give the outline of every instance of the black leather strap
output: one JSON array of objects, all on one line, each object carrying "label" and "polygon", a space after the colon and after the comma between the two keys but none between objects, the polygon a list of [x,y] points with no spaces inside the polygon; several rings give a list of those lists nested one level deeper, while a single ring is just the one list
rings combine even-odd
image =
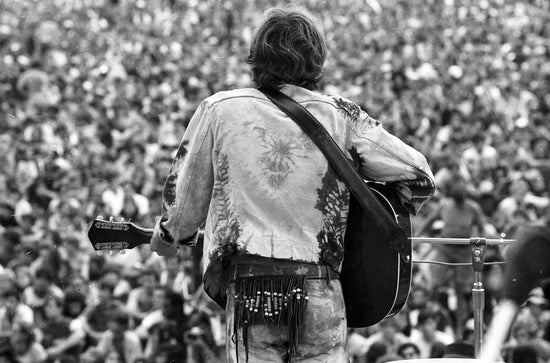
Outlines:
[{"label": "black leather strap", "polygon": [[391,241],[396,250],[403,256],[407,254],[404,246],[407,246],[408,239],[404,231],[400,228],[395,219],[381,204],[378,200],[372,193],[364,180],[355,169],[350,161],[345,155],[328,132],[310,112],[294,100],[281,92],[274,89],[268,89],[262,87],[258,89],[269,99],[292,119],[309,135],[323,153],[327,159],[343,180],[351,192],[369,217],[387,240]]}]

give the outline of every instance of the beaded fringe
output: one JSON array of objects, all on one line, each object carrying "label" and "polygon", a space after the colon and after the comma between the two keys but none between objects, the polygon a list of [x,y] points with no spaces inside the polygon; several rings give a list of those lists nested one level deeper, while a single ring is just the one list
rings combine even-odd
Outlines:
[{"label": "beaded fringe", "polygon": [[305,288],[306,275],[277,275],[275,276],[260,276],[237,278],[235,282],[235,293],[234,332],[236,346],[238,351],[238,329],[242,330],[243,345],[245,349],[246,359],[248,363],[248,327],[256,324],[279,326],[288,326],[289,346],[289,352],[291,356],[297,354],[298,336],[298,329],[304,320],[308,298]]}]

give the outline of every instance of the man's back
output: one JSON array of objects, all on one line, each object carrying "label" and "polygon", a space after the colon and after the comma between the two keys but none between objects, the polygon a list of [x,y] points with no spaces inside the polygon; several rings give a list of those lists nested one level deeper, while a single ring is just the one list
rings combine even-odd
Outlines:
[{"label": "man's back", "polygon": [[[320,254],[331,260],[330,253],[342,254],[341,243],[345,229],[349,194],[344,184],[334,172],[319,149],[297,124],[278,109],[258,91],[253,88],[219,93],[206,100],[216,115],[212,123],[213,147],[213,172],[214,178],[212,200],[206,226],[206,239],[210,244],[209,254],[227,243],[235,243],[235,249],[248,253],[269,257],[318,262]],[[349,129],[346,111],[338,107],[331,98],[299,87],[286,86],[283,91],[293,97],[315,115],[344,150],[349,142]],[[338,268],[338,257],[334,267]]]}]

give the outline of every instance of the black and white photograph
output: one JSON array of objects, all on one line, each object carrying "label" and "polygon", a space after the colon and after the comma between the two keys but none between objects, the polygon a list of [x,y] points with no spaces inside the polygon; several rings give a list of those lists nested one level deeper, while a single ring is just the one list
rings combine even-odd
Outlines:
[{"label": "black and white photograph", "polygon": [[0,0],[0,363],[406,363],[550,363],[550,1],[539,0]]}]

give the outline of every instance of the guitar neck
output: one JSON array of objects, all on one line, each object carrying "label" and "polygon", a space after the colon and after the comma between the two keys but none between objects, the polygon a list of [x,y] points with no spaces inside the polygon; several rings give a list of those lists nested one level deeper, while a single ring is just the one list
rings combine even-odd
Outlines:
[{"label": "guitar neck", "polygon": [[[134,248],[140,245],[149,244],[153,235],[154,229],[140,227],[132,223],[123,221],[117,222],[111,220],[105,220],[100,216],[92,222],[88,234],[89,239],[95,251],[115,250],[119,251]],[[199,230],[199,241],[204,235],[204,230]]]},{"label": "guitar neck", "polygon": [[147,244],[149,244],[151,239],[152,238],[154,229],[152,228],[145,228],[137,227],[137,229],[139,233],[136,234],[136,239],[135,241],[136,245]]}]

